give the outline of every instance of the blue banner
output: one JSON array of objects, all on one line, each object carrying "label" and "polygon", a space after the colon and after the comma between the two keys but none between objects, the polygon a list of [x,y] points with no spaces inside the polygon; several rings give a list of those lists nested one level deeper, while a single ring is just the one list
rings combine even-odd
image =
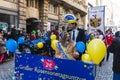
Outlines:
[{"label": "blue banner", "polygon": [[64,59],[60,59],[49,57],[39,56],[30,54],[16,53],[15,56],[15,72],[16,80],[94,80],[94,65],[92,64],[82,63],[84,62],[78,61],[68,60]]}]

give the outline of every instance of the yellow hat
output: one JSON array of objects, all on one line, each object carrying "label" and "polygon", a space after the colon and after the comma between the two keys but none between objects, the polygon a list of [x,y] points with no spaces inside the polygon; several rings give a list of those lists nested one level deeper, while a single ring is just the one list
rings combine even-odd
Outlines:
[{"label": "yellow hat", "polygon": [[67,22],[70,24],[71,23],[76,23],[76,20],[68,20]]},{"label": "yellow hat", "polygon": [[77,22],[76,17],[72,14],[66,14],[64,18],[66,22],[70,24],[71,23],[76,23]]}]

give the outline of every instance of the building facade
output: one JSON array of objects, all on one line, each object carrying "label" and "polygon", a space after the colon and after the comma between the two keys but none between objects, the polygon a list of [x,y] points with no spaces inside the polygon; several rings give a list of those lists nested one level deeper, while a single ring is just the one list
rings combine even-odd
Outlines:
[{"label": "building facade", "polygon": [[74,14],[79,20],[78,22],[79,26],[85,26],[87,10],[86,0],[54,0],[0,0],[0,22],[9,24],[8,25],[8,29],[9,28],[14,25],[15,26],[21,28],[25,28],[27,32],[29,32],[34,29],[42,29],[46,30],[51,25],[53,25],[61,27],[67,24],[64,22],[64,18],[65,14]]},{"label": "building facade", "polygon": [[97,6],[96,5],[96,0],[87,0],[88,8],[91,7]]},{"label": "building facade", "polygon": [[112,4],[110,0],[101,0],[101,4],[99,5],[104,6],[105,6],[105,26],[109,26],[113,25],[113,11]]},{"label": "building facade", "polygon": [[116,27],[113,27],[117,29],[113,32],[117,31],[120,31],[120,14],[119,16],[118,11],[120,11],[120,5],[113,2],[112,1],[113,13],[114,11],[113,16],[113,25]]},{"label": "building facade", "polygon": [[[101,0],[100,3],[101,6],[105,6],[105,30],[110,29],[108,28],[112,28],[112,31],[115,32],[117,30],[116,25],[115,26],[113,21],[115,20],[113,19],[114,13],[113,15],[114,9],[113,8],[114,4],[109,0]],[[116,8],[115,10],[117,10]],[[118,9],[118,11],[119,11],[119,10]]]},{"label": "building facade", "polygon": [[13,25],[18,26],[17,24],[18,22],[17,23],[18,19],[18,16],[17,18],[18,14],[18,4],[17,0],[0,0],[0,28],[6,27],[8,30],[10,25],[13,26]]}]

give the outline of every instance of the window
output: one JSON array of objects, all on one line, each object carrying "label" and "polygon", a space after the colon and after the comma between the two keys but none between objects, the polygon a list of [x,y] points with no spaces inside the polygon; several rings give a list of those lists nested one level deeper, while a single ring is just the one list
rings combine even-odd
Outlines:
[{"label": "window", "polygon": [[57,6],[50,3],[49,4],[49,10],[48,8],[50,14],[51,13],[57,14],[58,12],[58,7]]},{"label": "window", "polygon": [[63,16],[64,18],[66,14],[69,14],[69,10],[67,9],[63,9]]},{"label": "window", "polygon": [[17,16],[6,14],[0,13],[0,22],[7,23],[8,24],[8,28],[10,31],[10,26],[12,25],[17,26],[17,20],[18,22]]},{"label": "window", "polygon": [[27,7],[28,5],[29,7],[29,5],[28,1],[30,0],[26,0]]},{"label": "window", "polygon": [[35,8],[38,8],[38,0],[35,0]]},{"label": "window", "polygon": [[63,10],[63,15],[65,15],[69,13],[70,12],[66,9]]},{"label": "window", "polygon": [[58,8],[55,4],[54,6],[54,13],[57,14],[58,12]]},{"label": "window", "polygon": [[34,1],[32,0],[30,0],[30,6],[33,7],[34,7]]},{"label": "window", "polygon": [[26,0],[26,3],[28,7],[31,7],[38,8],[38,0]]}]

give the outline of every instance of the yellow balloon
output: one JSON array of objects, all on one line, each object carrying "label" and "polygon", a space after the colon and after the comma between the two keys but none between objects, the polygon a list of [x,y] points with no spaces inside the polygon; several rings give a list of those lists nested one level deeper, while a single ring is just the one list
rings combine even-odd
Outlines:
[{"label": "yellow balloon", "polygon": [[44,43],[40,42],[37,44],[38,48],[43,48],[43,44]]},{"label": "yellow balloon", "polygon": [[51,41],[52,40],[56,40],[56,34],[55,36],[54,34],[50,36]]},{"label": "yellow balloon", "polygon": [[85,62],[90,62],[91,60],[91,58],[89,54],[86,53],[82,55],[82,61]]},{"label": "yellow balloon", "polygon": [[52,40],[51,45],[52,49],[55,50],[57,49],[57,44],[58,40]]},{"label": "yellow balloon", "polygon": [[92,59],[95,64],[99,64],[105,56],[106,52],[106,47],[103,41],[99,39],[94,39],[91,41],[90,42],[87,47],[87,51],[89,55],[90,55]]}]

